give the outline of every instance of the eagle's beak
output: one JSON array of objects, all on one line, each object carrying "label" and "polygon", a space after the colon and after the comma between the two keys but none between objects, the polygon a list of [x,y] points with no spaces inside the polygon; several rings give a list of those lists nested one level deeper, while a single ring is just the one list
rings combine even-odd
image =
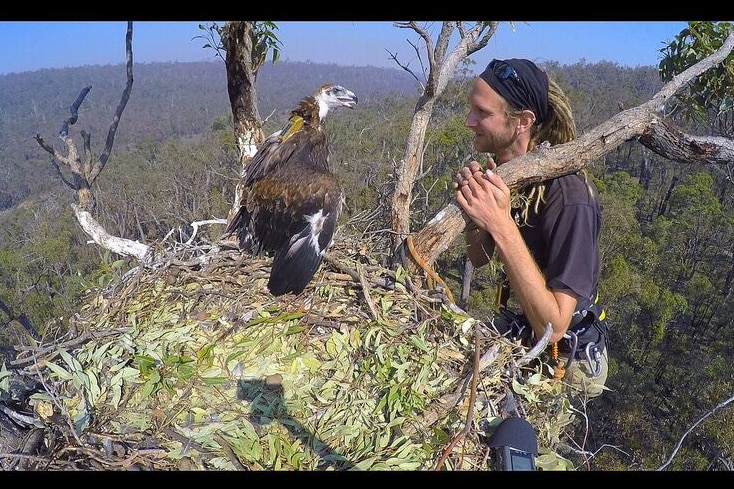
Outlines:
[{"label": "eagle's beak", "polygon": [[354,93],[350,92],[344,96],[342,96],[338,98],[342,105],[353,109],[358,103],[358,98]]}]

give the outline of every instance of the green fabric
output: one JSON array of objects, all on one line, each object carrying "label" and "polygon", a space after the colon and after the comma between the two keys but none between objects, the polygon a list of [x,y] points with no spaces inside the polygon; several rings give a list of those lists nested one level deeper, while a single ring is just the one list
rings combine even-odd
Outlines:
[{"label": "green fabric", "polygon": [[[604,392],[608,371],[608,349],[605,348],[601,357],[601,372],[599,376],[593,377],[589,363],[585,360],[574,360],[565,373],[563,380],[572,394],[581,396],[590,399],[598,396]],[[568,359],[560,357],[560,364],[565,365]]]}]

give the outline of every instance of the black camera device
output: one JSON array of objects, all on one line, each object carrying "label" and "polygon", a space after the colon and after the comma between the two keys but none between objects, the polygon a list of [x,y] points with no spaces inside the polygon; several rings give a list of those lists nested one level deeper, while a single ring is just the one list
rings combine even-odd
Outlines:
[{"label": "black camera device", "polygon": [[535,458],[538,452],[537,445],[537,438],[533,428],[526,420],[518,417],[511,417],[503,420],[495,429],[487,443],[494,450],[496,470],[507,471],[535,471]]}]

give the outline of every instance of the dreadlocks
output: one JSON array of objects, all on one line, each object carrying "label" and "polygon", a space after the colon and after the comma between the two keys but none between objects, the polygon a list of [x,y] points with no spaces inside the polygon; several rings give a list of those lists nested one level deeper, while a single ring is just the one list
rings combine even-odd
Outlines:
[{"label": "dreadlocks", "polygon": [[[576,138],[577,132],[569,101],[564,92],[556,82],[549,78],[548,91],[548,97],[549,115],[546,121],[532,126],[528,150],[528,152],[544,141],[548,141],[551,145],[562,144],[570,141]],[[541,203],[544,202],[545,186],[544,181],[526,186],[521,189],[518,196],[520,212],[523,222],[527,222],[528,213],[532,205],[536,213]],[[512,119],[519,118],[523,110],[515,109],[505,100],[505,107],[506,115]],[[585,170],[580,171],[586,181],[587,177]]]}]

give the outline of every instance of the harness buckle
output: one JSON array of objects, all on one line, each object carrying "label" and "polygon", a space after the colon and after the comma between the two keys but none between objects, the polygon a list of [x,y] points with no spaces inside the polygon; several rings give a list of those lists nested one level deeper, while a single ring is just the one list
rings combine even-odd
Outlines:
[{"label": "harness buckle", "polygon": [[[602,353],[595,342],[589,342],[584,349],[585,356],[590,368],[592,379],[600,376],[602,372]],[[575,332],[567,331],[564,335],[565,338],[570,340],[570,349],[564,369],[568,369],[575,359],[578,348],[578,336]]]}]

